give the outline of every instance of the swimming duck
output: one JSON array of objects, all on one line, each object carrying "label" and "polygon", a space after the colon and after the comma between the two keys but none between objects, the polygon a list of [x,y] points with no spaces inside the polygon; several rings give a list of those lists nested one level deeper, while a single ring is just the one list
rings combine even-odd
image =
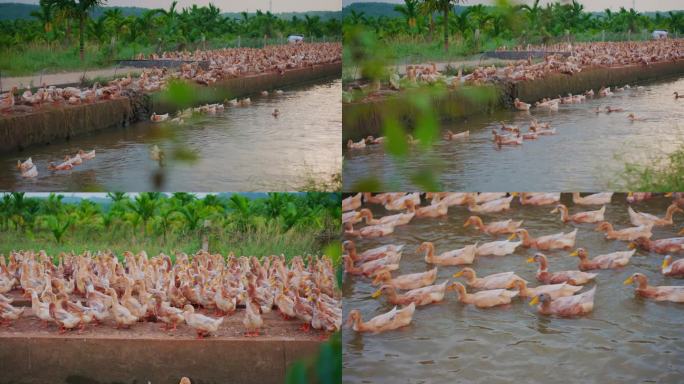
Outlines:
[{"label": "swimming duck", "polygon": [[489,275],[482,277],[477,277],[476,273],[472,268],[466,267],[453,275],[454,279],[463,276],[466,278],[466,284],[471,287],[477,289],[509,289],[514,287],[514,283],[519,280],[526,281],[513,272],[503,272]]},{"label": "swimming duck", "polygon": [[34,167],[34,165],[30,156],[26,161],[22,162],[21,160],[17,160],[17,169],[21,171],[22,173],[25,172]]},{"label": "swimming duck", "polygon": [[402,327],[407,326],[411,323],[413,315],[415,311],[415,303],[410,303],[409,305],[404,307],[399,311],[396,306],[390,311],[375,317],[366,322],[363,322],[361,316],[360,311],[356,309],[349,312],[347,323],[355,332],[367,332],[378,333],[397,329]]},{"label": "swimming duck", "polygon": [[377,285],[381,283],[387,286],[391,286],[397,289],[408,290],[420,288],[433,284],[437,276],[437,269],[436,267],[428,271],[392,277],[390,271],[382,270],[375,275],[372,285]]},{"label": "swimming duck", "polygon": [[567,271],[549,272],[547,268],[547,259],[545,255],[537,252],[533,257],[527,259],[527,263],[537,262],[539,265],[536,276],[539,281],[545,284],[553,284],[566,282],[575,285],[582,285],[587,283],[594,279],[598,274],[579,271]]},{"label": "swimming duck", "polygon": [[674,92],[675,100],[679,99],[680,98],[684,98],[684,94],[682,95],[681,96],[678,92]]},{"label": "swimming duck", "polygon": [[511,288],[519,291],[519,297],[533,297],[544,293],[548,295],[553,299],[561,297],[574,295],[578,291],[582,289],[582,286],[577,286],[566,283],[561,283],[544,285],[540,285],[536,287],[528,287],[525,280],[520,279],[513,282],[513,286]]},{"label": "swimming duck", "polygon": [[511,219],[500,221],[492,222],[485,225],[482,220],[479,216],[470,216],[466,221],[463,226],[465,228],[472,224],[476,228],[481,231],[488,234],[495,236],[499,234],[505,234],[514,233],[522,224],[524,220],[516,221]]},{"label": "swimming duck", "polygon": [[157,122],[161,122],[165,121],[169,119],[169,115],[168,113],[161,115],[159,115],[155,113],[153,113],[150,118],[150,121],[157,123]]},{"label": "swimming duck", "polygon": [[572,197],[573,203],[579,205],[602,205],[609,204],[612,198],[613,192],[605,192],[592,194],[584,196],[580,196],[580,192],[573,192]]},{"label": "swimming duck", "polygon": [[239,104],[241,107],[245,107],[250,105],[251,103],[251,98],[248,97],[240,100],[239,99]]},{"label": "swimming duck", "polygon": [[405,203],[410,211],[415,212],[416,217],[429,218],[435,218],[439,217],[446,216],[448,212],[448,205],[444,203],[440,203],[433,205],[426,206],[415,208],[414,202],[411,200],[409,200]]},{"label": "swimming duck", "polygon": [[[359,211],[352,210],[354,211],[343,212],[342,217],[342,222],[343,224],[349,222],[353,224],[355,224],[362,221],[364,219]],[[371,218],[372,220],[372,216],[371,214]]]},{"label": "swimming duck", "polygon": [[521,111],[529,111],[531,105],[527,103],[525,103],[521,101],[517,98],[515,98],[514,103],[515,108]]},{"label": "swimming duck", "polygon": [[597,256],[590,260],[588,258],[588,252],[583,248],[579,248],[569,255],[571,256],[576,256],[580,258],[579,266],[578,266],[581,271],[600,269],[610,269],[623,267],[627,265],[636,251],[635,249],[628,251],[622,251],[614,252]]},{"label": "swimming duck", "polygon": [[69,170],[73,169],[73,166],[70,162],[66,161],[58,164],[53,163],[55,162],[50,162],[48,165],[48,170],[54,171]]},{"label": "swimming duck", "polygon": [[397,195],[390,196],[389,200],[384,206],[386,210],[390,211],[394,210],[394,211],[407,209],[411,203],[407,203],[410,201],[416,206],[420,206],[421,202],[419,193],[410,193],[399,197],[395,196]]},{"label": "swimming duck", "polygon": [[476,256],[477,244],[469,245],[462,248],[445,252],[437,256],[434,255],[435,248],[433,242],[423,242],[416,251],[418,252],[425,251],[425,262],[431,264],[452,266],[455,265],[471,264]]},{"label": "swimming duck", "polygon": [[445,204],[449,207],[459,205],[463,205],[467,204],[468,196],[473,195],[469,193],[463,193],[455,192],[457,193],[443,192],[439,193],[427,193],[426,196],[427,199],[431,199],[431,205]]},{"label": "swimming duck", "polygon": [[378,145],[382,144],[386,141],[386,137],[377,137],[377,138],[371,135],[368,135],[365,140],[367,145]]},{"label": "swimming duck", "polygon": [[38,176],[38,173],[37,168],[34,164],[30,169],[21,172],[21,176],[24,178],[34,178]]},{"label": "swimming duck", "polygon": [[518,295],[518,291],[511,291],[504,289],[483,290],[473,293],[467,293],[466,288],[460,283],[453,283],[453,287],[459,293],[459,301],[465,304],[472,304],[479,308],[489,308],[510,303],[512,299]]},{"label": "swimming duck", "polygon": [[643,297],[653,299],[657,301],[669,301],[681,303],[684,302],[684,286],[652,286],[648,285],[648,278],[644,275],[640,273],[634,273],[622,283],[625,285],[630,285],[636,282],[637,286],[635,290],[636,294]]},{"label": "swimming duck", "polygon": [[522,245],[522,241],[515,242],[509,240],[497,241],[485,243],[477,247],[476,254],[478,256],[486,256],[490,255],[495,256],[503,256],[514,253],[516,248],[521,245]]},{"label": "swimming duck", "polygon": [[390,244],[381,246],[367,250],[357,255],[355,243],[351,240],[346,240],[343,244],[343,248],[347,251],[350,258],[355,262],[365,262],[387,257],[401,252],[404,246],[405,245],[398,245]]},{"label": "swimming duck", "polygon": [[358,230],[354,230],[353,225],[351,222],[344,223],[345,235],[352,236],[368,238],[382,237],[394,233],[395,224],[393,223],[371,225],[363,227]]},{"label": "swimming duck", "polygon": [[570,316],[576,316],[588,314],[593,310],[596,287],[594,287],[590,290],[580,294],[561,297],[554,299],[547,293],[543,293],[533,298],[528,305],[532,306],[538,304],[537,309],[541,314],[547,315]]},{"label": "swimming duck", "polygon": [[660,254],[677,253],[684,252],[684,237],[669,238],[654,240],[642,236],[637,238],[629,244],[629,248],[633,249],[637,247],[651,252],[655,252]]},{"label": "swimming duck", "polygon": [[636,226],[652,224],[654,226],[668,226],[673,224],[673,216],[675,212],[684,213],[684,211],[675,204],[671,204],[667,209],[665,216],[662,219],[654,215],[647,213],[642,212],[638,212],[632,209],[632,206],[628,207],[628,211],[630,218],[631,223]]},{"label": "swimming duck", "polygon": [[358,209],[361,205],[362,203],[361,198],[362,200],[362,196],[361,192],[356,194],[348,197],[342,200],[342,210],[343,212],[350,211]]},{"label": "swimming duck", "polygon": [[388,302],[395,305],[406,305],[413,303],[417,306],[422,306],[443,301],[446,292],[448,288],[448,279],[441,284],[431,285],[407,291],[401,294],[397,294],[395,286],[389,285],[384,285],[372,294],[372,298],[376,298],[383,294],[387,297]]},{"label": "swimming duck", "polygon": [[378,219],[374,219],[372,213],[369,209],[365,208],[360,210],[360,217],[365,219],[366,223],[371,225],[382,224],[391,224],[394,226],[407,225],[416,214],[413,209],[413,205],[410,205],[408,213],[401,213],[393,215],[384,216]]},{"label": "swimming duck", "polygon": [[[467,193],[466,196],[474,199],[475,203],[480,204],[501,199],[507,196],[507,192],[481,192],[479,193]],[[464,203],[467,204],[467,202]]]},{"label": "swimming duck", "polygon": [[94,148],[92,151],[86,152],[82,150],[79,150],[78,153],[81,159],[86,160],[91,160],[95,158],[96,156],[96,152]]},{"label": "swimming duck", "polygon": [[556,207],[549,213],[556,213],[560,211],[561,216],[561,220],[565,223],[572,221],[576,223],[593,223],[604,220],[604,215],[606,207],[605,208],[605,204],[601,209],[593,211],[578,212],[571,215],[568,214],[568,209],[565,205],[561,204],[557,204]]},{"label": "swimming duck", "polygon": [[578,229],[576,228],[571,232],[542,236],[538,238],[532,238],[526,229],[518,229],[508,238],[511,240],[517,236],[522,240],[522,246],[529,248],[532,247],[541,250],[564,249],[569,249],[574,247],[576,237]]},{"label": "swimming duck", "polygon": [[448,141],[460,140],[465,139],[469,137],[469,130],[463,132],[457,133],[452,132],[451,130],[447,130],[447,131],[443,136],[444,139]]},{"label": "swimming duck", "polygon": [[273,114],[271,115],[277,118],[280,114],[279,109],[277,108],[275,108],[271,114]]},{"label": "swimming duck", "polygon": [[[224,319],[223,317],[215,319],[196,313],[192,305],[186,304],[183,309],[183,317],[188,325],[196,330],[199,339],[216,332]],[[249,312],[248,308],[247,312]]]},{"label": "swimming duck", "polygon": [[560,193],[530,193],[524,192],[519,194],[519,200],[522,205],[533,205],[537,206],[546,205],[557,203],[560,199]]},{"label": "swimming duck", "polygon": [[359,275],[372,276],[377,272],[381,270],[396,270],[401,257],[401,252],[392,256],[371,261],[366,262],[355,266],[353,261],[346,254],[343,258],[345,265],[345,272],[347,273]]},{"label": "swimming duck", "polygon": [[482,204],[478,205],[473,200],[469,200],[468,210],[471,212],[480,213],[495,213],[504,211],[510,209],[510,204],[514,197],[514,195],[505,198],[501,198],[497,200],[489,201]]},{"label": "swimming duck", "polygon": [[684,259],[680,259],[672,262],[672,255],[666,255],[663,261],[661,268],[661,273],[666,276],[675,277],[684,277]]},{"label": "swimming duck", "polygon": [[619,230],[614,230],[612,224],[606,221],[603,221],[597,224],[596,231],[605,232],[606,239],[613,239],[627,241],[632,241],[640,237],[644,237],[649,238],[652,236],[652,225],[640,225],[642,226],[624,228]]},{"label": "swimming duck", "polygon": [[366,143],[365,139],[360,140],[359,142],[355,142],[351,139],[349,139],[347,143],[347,148],[352,149],[362,149],[366,147]]}]

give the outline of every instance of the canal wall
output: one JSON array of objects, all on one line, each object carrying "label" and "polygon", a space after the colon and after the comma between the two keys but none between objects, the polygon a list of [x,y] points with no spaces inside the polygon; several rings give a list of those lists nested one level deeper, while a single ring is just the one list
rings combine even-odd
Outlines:
[{"label": "canal wall", "polygon": [[[659,79],[684,74],[684,59],[676,62],[667,62],[652,64],[648,66],[633,66],[585,69],[581,72],[570,75],[555,73],[536,80],[516,82],[501,82],[497,84],[478,87],[485,91],[476,91],[474,87],[463,87],[447,91],[446,95],[442,95],[432,99],[434,106],[433,111],[442,121],[453,121],[491,112],[498,108],[513,108],[513,100],[517,98],[528,103],[532,103],[546,97],[553,98],[570,93],[578,94],[593,88],[596,93],[601,86],[620,86]],[[389,115],[395,117],[406,127],[409,134],[413,129],[418,110],[415,106],[414,95],[411,89],[391,96],[368,101],[347,103],[343,103],[343,146],[350,139],[357,141],[369,135],[376,136],[383,136],[383,125]]]},{"label": "canal wall", "polygon": [[[75,106],[70,105],[57,107],[46,105],[27,113],[17,112],[7,115],[0,115],[0,151],[22,150],[32,145],[44,145],[60,140],[67,140],[77,135],[104,129],[123,128],[132,123],[149,118],[152,112],[161,114],[175,112],[179,107],[165,98],[163,93],[145,94],[128,92],[126,97]],[[340,75],[342,66],[339,62],[285,71],[284,74],[270,73],[223,80],[209,86],[202,86],[198,84],[190,84],[194,105],[218,102],[229,99],[259,94],[263,90],[271,90]]]},{"label": "canal wall", "polygon": [[32,384],[55,383],[84,384],[113,384],[178,383],[183,376],[190,378],[193,384],[218,384],[231,383],[254,384],[283,384],[287,367],[296,360],[317,354],[320,342],[315,340],[277,339],[256,338],[252,339],[170,339],[148,338],[124,339],[99,337],[61,336],[30,336],[1,335],[0,340],[0,361],[5,369],[0,376],[0,384]]}]

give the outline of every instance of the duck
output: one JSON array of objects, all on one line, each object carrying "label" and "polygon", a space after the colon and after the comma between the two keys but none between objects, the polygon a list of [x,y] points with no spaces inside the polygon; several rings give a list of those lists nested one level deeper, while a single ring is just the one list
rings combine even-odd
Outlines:
[{"label": "duck", "polygon": [[375,137],[371,135],[368,135],[365,140],[367,145],[378,145],[382,144],[386,142],[386,137],[380,136],[382,137]]},{"label": "duck", "polygon": [[468,198],[469,200],[470,193],[461,193],[457,192],[453,193],[445,193],[431,193],[425,194],[429,200],[431,197],[431,205],[441,204],[445,204],[450,207],[452,206],[463,205],[467,204]]},{"label": "duck", "polygon": [[515,146],[523,144],[524,138],[518,133],[513,134],[509,135],[502,135],[498,134],[495,130],[492,131],[493,137],[493,141],[497,146],[510,145]]},{"label": "duck", "polygon": [[362,206],[362,196],[361,192],[356,194],[348,197],[342,200],[342,210],[343,212],[355,210]]},{"label": "duck", "polygon": [[240,100],[239,101],[239,105],[243,107],[249,106],[251,103],[251,98],[248,97]]},{"label": "duck", "polygon": [[554,299],[547,293],[543,293],[533,297],[529,304],[531,306],[537,305],[538,312],[545,315],[555,315],[567,317],[584,315],[592,312],[594,305],[594,298],[596,290],[596,285],[591,290],[575,295],[561,297]]},{"label": "duck", "polygon": [[33,315],[37,317],[44,322],[46,326],[50,321],[54,321],[50,313],[49,302],[41,302],[36,291],[31,288],[25,290],[27,294],[29,294],[31,298],[31,307]]},{"label": "duck", "polygon": [[169,302],[164,301],[161,295],[155,295],[155,314],[156,318],[164,323],[163,329],[168,331],[169,330],[176,330],[179,323],[182,324],[184,321],[183,310],[172,306]]},{"label": "duck", "polygon": [[457,133],[452,132],[451,130],[447,130],[447,131],[443,136],[444,140],[451,141],[460,140],[468,138],[469,136],[470,131],[469,130]]},{"label": "duck", "polygon": [[168,113],[160,115],[155,113],[153,113],[150,118],[150,121],[157,123],[157,122],[161,122],[165,121],[169,119],[169,115]]},{"label": "duck", "polygon": [[25,308],[15,308],[10,303],[0,302],[0,317],[3,323],[8,324],[17,319],[23,314]]},{"label": "duck", "polygon": [[672,255],[666,255],[661,266],[661,272],[664,276],[675,277],[684,277],[684,259],[680,259],[672,262]]},{"label": "duck", "polygon": [[666,215],[662,218],[656,216],[648,213],[640,212],[635,211],[632,207],[628,207],[628,212],[630,217],[630,221],[633,225],[637,226],[651,224],[656,227],[667,226],[673,225],[673,217],[674,213],[684,213],[684,211],[675,204],[674,203],[667,207]]},{"label": "duck", "polygon": [[650,238],[652,235],[652,225],[640,225],[642,226],[624,228],[619,230],[615,230],[610,222],[604,221],[598,223],[595,230],[601,232],[605,232],[605,239],[611,239],[627,241],[633,241],[640,237]]},{"label": "duck", "polygon": [[366,147],[366,143],[365,139],[363,139],[357,142],[355,142],[351,139],[350,138],[347,142],[347,148],[350,149],[362,149]]},{"label": "duck", "polygon": [[416,306],[413,302],[408,305],[399,310],[398,310],[396,306],[388,312],[374,317],[367,322],[363,322],[360,312],[358,309],[351,310],[348,316],[347,325],[357,332],[370,332],[375,334],[387,331],[398,329],[409,325],[412,321]]},{"label": "duck", "polygon": [[522,224],[524,220],[516,221],[510,219],[501,221],[491,222],[485,225],[482,219],[478,216],[470,216],[465,222],[463,226],[465,228],[472,224],[475,228],[481,231],[490,235],[495,236],[499,234],[507,234],[514,233]]},{"label": "duck", "polygon": [[287,287],[281,286],[279,290],[274,299],[274,303],[277,307],[281,315],[285,319],[291,319],[296,317],[296,313],[294,308],[295,302],[293,298],[289,296],[289,291]]},{"label": "duck", "polygon": [[553,284],[566,282],[573,285],[582,285],[588,283],[598,275],[594,273],[589,273],[577,270],[578,271],[571,271],[548,272],[547,265],[548,264],[546,256],[541,253],[536,253],[534,256],[527,259],[527,263],[531,263],[535,262],[540,263],[535,277],[541,282],[545,284]]},{"label": "duck", "polygon": [[120,298],[120,303],[128,309],[132,315],[138,318],[141,318],[145,316],[147,312],[148,306],[147,304],[143,304],[137,299],[132,296],[132,288],[131,283],[127,278],[126,281],[124,295]]},{"label": "duck", "polygon": [[679,99],[680,98],[684,98],[684,94],[681,95],[677,92],[673,92],[675,100]]},{"label": "duck", "polygon": [[446,292],[449,288],[448,283],[448,279],[441,284],[431,285],[407,291],[401,294],[397,294],[395,286],[389,285],[383,285],[370,296],[373,298],[377,298],[383,294],[387,297],[388,302],[395,305],[406,305],[413,303],[417,306],[422,306],[443,301]]},{"label": "duck", "polygon": [[261,96],[268,96],[269,94],[270,93],[266,90],[263,90],[260,92]]},{"label": "duck", "polygon": [[34,164],[31,157],[30,157],[25,161],[17,160],[17,169],[23,173],[34,167]]},{"label": "duck", "polygon": [[465,286],[460,283],[453,283],[452,285],[458,293],[459,297],[458,299],[461,303],[474,305],[479,308],[489,308],[502,305],[510,304],[512,299],[518,295],[519,291],[511,291],[504,289],[483,290],[473,293],[467,293]]},{"label": "duck", "polygon": [[400,253],[395,256],[379,259],[363,263],[355,267],[354,263],[348,255],[344,255],[343,259],[345,266],[345,272],[348,273],[357,275],[374,276],[376,272],[383,270],[387,270],[391,271],[399,268],[398,264],[400,260],[401,255]]},{"label": "duck", "polygon": [[[402,197],[391,196],[389,200],[384,205],[385,209],[389,211],[395,211],[407,209],[412,202],[415,207],[420,206],[421,202],[419,193],[411,193],[401,196]],[[407,202],[411,201],[411,203]]]},{"label": "duck", "polygon": [[[481,192],[479,193],[466,193],[466,197],[474,199],[475,203],[480,204],[504,198],[507,196],[507,192]],[[467,201],[464,203],[467,204]]]},{"label": "duck", "polygon": [[283,90],[277,89],[276,91],[275,89],[275,94],[280,95],[281,95],[285,92]]},{"label": "duck", "polygon": [[559,233],[551,235],[542,236],[538,238],[532,238],[526,229],[517,229],[509,238],[510,241],[517,236],[522,240],[522,246],[528,248],[532,247],[541,250],[566,249],[574,248],[575,241],[578,230],[576,227],[572,232],[564,233]]},{"label": "duck", "polygon": [[81,318],[62,308],[62,301],[57,302],[53,302],[49,303],[49,312],[50,316],[53,320],[59,327],[59,332],[63,334],[67,330],[75,328],[81,324]]},{"label": "duck", "polygon": [[134,324],[138,321],[138,317],[134,316],[129,309],[119,303],[116,291],[112,288],[108,288],[107,291],[108,294],[111,298],[111,308],[113,317],[119,329],[122,326],[127,328]]},{"label": "duck", "polygon": [[354,236],[368,238],[383,237],[392,234],[394,231],[395,226],[394,223],[380,224],[365,226],[358,230],[354,230],[352,222],[348,222],[344,224],[345,234],[349,236]]},{"label": "duck", "polygon": [[394,255],[401,252],[404,246],[405,245],[399,245],[389,244],[366,250],[358,255],[355,244],[353,240],[346,240],[343,244],[343,248],[348,252],[348,256],[355,262],[366,262]]},{"label": "duck", "polygon": [[91,160],[95,158],[96,156],[96,152],[94,148],[92,151],[86,152],[82,150],[79,150],[78,153],[81,159],[86,160]]},{"label": "duck", "polygon": [[635,239],[633,242],[629,243],[629,248],[633,249],[638,247],[647,251],[663,254],[684,252],[684,237],[669,238],[654,240],[642,236]]},{"label": "duck", "polygon": [[638,273],[634,273],[623,282],[624,285],[630,285],[636,282],[637,286],[634,292],[639,296],[652,299],[658,301],[668,301],[680,303],[684,303],[684,286],[652,286],[648,285],[648,279],[644,274]]},{"label": "duck", "polygon": [[[342,215],[342,222],[343,224],[349,222],[353,224],[359,223],[359,222],[363,221],[364,218],[359,211],[354,210],[352,211],[344,212]],[[371,215],[371,221],[372,219],[372,213]]]},{"label": "duck", "polygon": [[588,258],[588,252],[583,248],[579,248],[570,254],[570,256],[579,257],[580,259],[578,268],[583,271],[598,269],[613,269],[626,266],[636,251],[635,249],[628,251],[622,251],[614,252],[597,256],[590,260]]},{"label": "duck", "polygon": [[79,154],[74,155],[76,156],[71,157],[68,155],[65,156],[64,161],[65,162],[67,162],[74,166],[81,165],[83,161]]},{"label": "duck", "polygon": [[472,264],[477,252],[477,243],[462,248],[444,252],[438,256],[434,255],[435,249],[433,242],[423,242],[416,251],[419,252],[425,251],[425,263],[447,266],[470,264]]},{"label": "duck", "polygon": [[510,204],[514,197],[513,195],[508,197],[486,202],[482,204],[478,205],[472,200],[469,201],[468,210],[475,213],[496,213],[508,210],[510,209]]},{"label": "duck", "polygon": [[48,170],[55,171],[69,170],[73,169],[73,165],[68,160],[64,162],[57,164],[53,163],[55,162],[50,162],[48,165]]},{"label": "duck", "polygon": [[438,269],[436,268],[423,272],[408,274],[392,277],[390,271],[383,270],[375,274],[372,285],[377,285],[381,283],[387,286],[391,286],[397,289],[410,290],[424,287],[433,284],[436,279]]},{"label": "duck", "polygon": [[572,192],[572,200],[574,204],[581,205],[601,205],[610,204],[614,192],[605,192],[592,194],[584,196],[580,196],[580,192]]},{"label": "duck", "polygon": [[638,116],[633,113],[629,113],[627,117],[631,122],[638,121],[644,121],[645,119],[645,118]]},{"label": "duck", "polygon": [[246,311],[243,320],[243,324],[246,330],[245,336],[251,337],[259,335],[259,330],[263,325],[263,321],[262,314],[263,306],[261,306],[257,300],[257,292],[253,280],[248,284],[247,291],[247,296],[245,300]]},{"label": "duck", "polygon": [[196,313],[192,305],[186,304],[183,309],[183,316],[185,321],[188,325],[196,330],[198,339],[216,332],[221,324],[223,323],[224,319],[223,317],[215,319]]},{"label": "duck", "polygon": [[522,205],[533,205],[538,206],[554,204],[560,201],[561,193],[528,193],[524,192],[519,194],[519,200]]},{"label": "duck", "polygon": [[17,86],[13,86],[10,92],[3,94],[0,95],[0,111],[4,111],[12,109],[16,103],[14,94],[17,92],[18,88]]},{"label": "duck", "polygon": [[515,253],[516,248],[522,245],[522,241],[515,242],[508,240],[504,240],[502,241],[494,241],[483,244],[477,247],[476,254],[478,256],[503,256]]},{"label": "duck", "polygon": [[483,289],[487,290],[492,289],[509,289],[514,287],[515,281],[520,280],[527,282],[513,272],[505,272],[497,273],[481,277],[477,277],[476,273],[472,268],[466,267],[454,274],[453,277],[456,278],[463,276],[466,278],[466,284],[470,287],[477,289]]},{"label": "duck", "polygon": [[606,208],[604,204],[601,209],[593,211],[589,211],[579,212],[569,215],[567,207],[563,204],[557,204],[556,207],[549,213],[556,213],[560,211],[560,217],[562,222],[566,223],[570,221],[577,223],[595,223],[604,220],[604,215]]},{"label": "duck", "polygon": [[239,103],[237,99],[233,99],[229,100],[225,100],[224,102],[224,106],[225,105],[233,107],[237,107],[239,104]]},{"label": "duck", "polygon": [[536,287],[528,287],[525,280],[520,279],[513,282],[513,286],[510,288],[519,291],[519,297],[533,297],[544,293],[548,295],[553,299],[561,297],[574,295],[578,291],[582,289],[582,286],[577,286],[566,283],[566,282],[554,284],[540,285]]},{"label": "duck", "polygon": [[278,108],[275,108],[271,114],[272,114],[272,116],[277,118],[280,114],[280,112]]},{"label": "duck", "polygon": [[379,224],[391,224],[394,226],[406,225],[416,216],[416,212],[412,208],[415,206],[411,205],[407,213],[401,213],[393,215],[384,216],[378,219],[374,219],[372,213],[369,209],[365,208],[360,210],[360,217],[365,219],[366,224],[374,225]]},{"label": "duck", "polygon": [[527,103],[525,103],[521,101],[517,98],[515,98],[514,103],[514,105],[517,110],[524,111],[529,111],[531,105]]},{"label": "duck", "polygon": [[449,206],[445,203],[440,203],[432,205],[415,208],[414,202],[411,200],[407,200],[406,204],[409,210],[414,212],[416,217],[423,218],[433,218],[442,217],[447,215]]},{"label": "duck", "polygon": [[38,176],[38,173],[37,168],[35,165],[30,168],[30,169],[21,172],[21,177],[26,178],[34,178]]},{"label": "duck", "polygon": [[214,300],[216,307],[216,311],[217,315],[229,315],[235,312],[237,307],[237,295],[233,293],[229,290],[223,285],[218,286],[214,295]]}]

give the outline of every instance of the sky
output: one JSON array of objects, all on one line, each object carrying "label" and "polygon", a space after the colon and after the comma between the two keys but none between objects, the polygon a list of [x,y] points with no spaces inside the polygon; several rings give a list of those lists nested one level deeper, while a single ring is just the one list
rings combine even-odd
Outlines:
[{"label": "sky", "polygon": [[[341,8],[341,0],[242,0],[238,1],[234,0],[178,0],[177,10],[178,9],[196,4],[200,6],[212,3],[224,12],[254,12],[258,9],[265,11],[269,10],[270,5],[273,13],[288,12],[323,11],[339,11]],[[106,0],[106,6],[133,6],[147,8],[168,8],[173,0]],[[16,2],[25,3],[37,4],[39,0],[0,0],[0,3]]]},{"label": "sky", "polygon": [[[684,9],[684,2],[681,0],[588,0],[580,0],[577,2],[581,3],[586,11],[602,11],[607,8],[614,10],[618,10],[621,6],[628,9],[634,7],[638,11],[642,12],[647,11],[657,11],[680,10]],[[345,6],[351,3],[362,2],[376,2],[403,3],[403,0],[343,0],[343,5]],[[467,0],[464,5],[487,4],[492,4],[494,0]],[[532,4],[534,0],[517,0],[516,3],[523,3]],[[544,5],[550,2],[556,2],[548,0],[540,0],[540,4]]]}]

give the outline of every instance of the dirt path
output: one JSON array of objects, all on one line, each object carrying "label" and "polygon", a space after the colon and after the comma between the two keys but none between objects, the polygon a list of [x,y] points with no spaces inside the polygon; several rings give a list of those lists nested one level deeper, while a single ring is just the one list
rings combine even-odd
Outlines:
[{"label": "dirt path", "polygon": [[[69,72],[45,74],[43,75],[38,74],[31,76],[9,77],[0,79],[3,92],[14,86],[22,89],[30,85],[39,86],[42,82],[48,85],[62,86],[62,85],[79,83],[84,74],[83,70],[76,72]],[[103,77],[108,78],[120,75],[124,75],[131,71],[131,74],[139,73],[141,70],[140,68],[126,67],[111,67],[111,68],[88,70],[85,71],[85,77],[89,79],[93,79],[97,77]]]}]

